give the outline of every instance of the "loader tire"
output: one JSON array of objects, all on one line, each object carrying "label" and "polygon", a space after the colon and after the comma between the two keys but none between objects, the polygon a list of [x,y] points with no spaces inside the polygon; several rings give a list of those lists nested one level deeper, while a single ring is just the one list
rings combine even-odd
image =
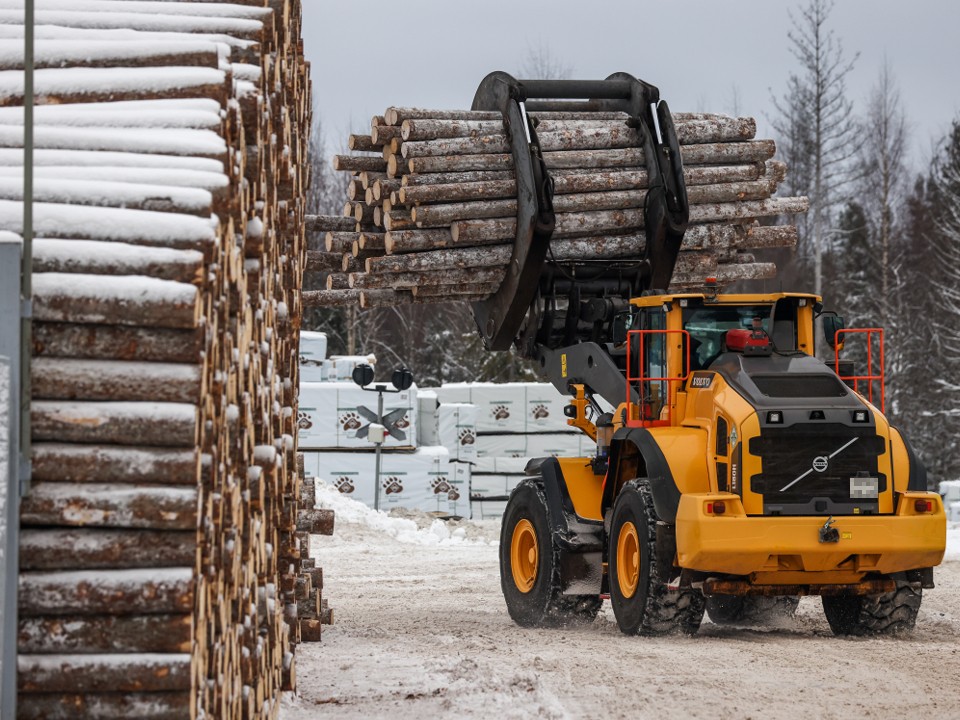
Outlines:
[{"label": "loader tire", "polygon": [[762,624],[775,622],[793,617],[799,604],[799,596],[749,596],[713,595],[706,598],[706,611],[714,624]]},{"label": "loader tire", "polygon": [[897,580],[895,591],[878,595],[858,596],[825,596],[821,598],[825,615],[834,634],[848,636],[893,635],[907,633],[913,630],[922,600],[922,588],[903,580]]},{"label": "loader tire", "polygon": [[646,478],[630,481],[619,493],[613,509],[608,551],[610,597],[617,623],[624,634],[662,635],[674,633],[695,634],[701,623],[705,607],[703,594],[694,590],[667,590],[668,578],[661,578],[657,561],[656,530],[658,520],[654,507],[650,484]]},{"label": "loader tire", "polygon": [[504,513],[500,541],[500,564],[501,586],[510,616],[517,624],[525,627],[544,626],[557,626],[590,622],[596,618],[603,600],[598,596],[562,595],[558,552],[553,543],[553,534],[545,495],[541,486],[533,478],[522,481],[512,492]]}]

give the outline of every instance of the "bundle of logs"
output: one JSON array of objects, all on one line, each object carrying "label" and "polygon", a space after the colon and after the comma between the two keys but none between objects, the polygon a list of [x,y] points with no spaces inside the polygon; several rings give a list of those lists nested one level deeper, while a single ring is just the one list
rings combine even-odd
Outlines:
[{"label": "bundle of logs", "polygon": [[[370,135],[350,135],[349,146],[354,153],[334,157],[334,168],[349,174],[343,217],[308,216],[308,229],[321,234],[325,248],[308,252],[307,271],[326,272],[326,290],[304,293],[304,304],[367,307],[483,299],[500,287],[516,236],[517,190],[508,140],[500,113],[393,107],[373,118]],[[774,264],[756,261],[754,250],[796,245],[796,227],[761,225],[757,220],[807,211],[807,198],[773,197],[786,172],[784,163],[774,160],[775,142],[755,139],[756,121],[713,114],[674,114],[690,206],[690,223],[670,288],[676,290],[701,284],[706,277],[716,277],[720,287],[740,280],[772,278],[776,271]],[[644,208],[648,178],[639,136],[624,113],[582,113],[562,111],[533,113],[545,163],[554,181],[556,222],[547,262],[568,266],[639,260],[645,247]]]},{"label": "bundle of logs", "polygon": [[[308,532],[332,532],[333,514],[317,510],[296,469],[299,295],[305,258],[304,217],[310,108],[308,68],[301,53],[299,0],[235,0],[233,4],[177,2],[146,3],[70,0],[37,11],[32,397],[33,485],[22,503],[18,703],[20,717],[272,718],[278,715],[280,691],[295,689],[294,643],[320,637],[322,573],[307,555]],[[0,230],[21,231],[23,90],[22,39],[7,40],[0,78]],[[7,25],[12,39],[23,30]]]}]

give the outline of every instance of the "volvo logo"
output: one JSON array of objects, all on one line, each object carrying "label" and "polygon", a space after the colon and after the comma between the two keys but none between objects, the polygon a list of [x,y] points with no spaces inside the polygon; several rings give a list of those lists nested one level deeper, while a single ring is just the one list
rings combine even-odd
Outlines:
[{"label": "volvo logo", "polygon": [[826,471],[828,467],[828,456],[819,456],[813,459],[812,467],[816,472],[822,473]]}]

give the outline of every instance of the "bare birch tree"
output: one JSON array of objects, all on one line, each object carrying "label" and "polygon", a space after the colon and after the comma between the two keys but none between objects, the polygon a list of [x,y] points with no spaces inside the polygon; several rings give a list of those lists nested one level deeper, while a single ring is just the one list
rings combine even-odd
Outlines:
[{"label": "bare birch tree", "polygon": [[524,60],[520,68],[520,77],[527,79],[569,79],[572,75],[573,67],[554,57],[550,50],[549,46],[544,44],[542,40],[538,40],[536,47],[529,46]]}]

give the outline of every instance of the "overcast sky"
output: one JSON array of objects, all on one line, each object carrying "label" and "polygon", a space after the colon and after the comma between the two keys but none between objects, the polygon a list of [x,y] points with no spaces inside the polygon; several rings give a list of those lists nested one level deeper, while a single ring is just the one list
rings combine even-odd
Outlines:
[{"label": "overcast sky", "polygon": [[[760,136],[770,136],[771,94],[781,94],[790,73],[799,70],[787,44],[791,8],[795,16],[804,2],[764,0],[681,0],[653,2],[642,0],[552,0],[548,1],[490,0],[474,3],[467,0],[305,0],[303,34],[306,57],[312,64],[315,102],[330,148],[338,149],[352,130],[368,129],[370,117],[391,105],[468,109],[479,81],[490,71],[503,70],[517,75],[532,52],[542,46],[558,64],[571,68],[573,78],[598,79],[623,70],[657,86],[673,111],[738,112],[758,118]],[[837,0],[829,21],[849,58],[859,54],[847,85],[857,112],[862,112],[886,56],[899,87],[911,127],[911,153],[917,170],[931,157],[933,147],[960,114],[960,0]]]}]

